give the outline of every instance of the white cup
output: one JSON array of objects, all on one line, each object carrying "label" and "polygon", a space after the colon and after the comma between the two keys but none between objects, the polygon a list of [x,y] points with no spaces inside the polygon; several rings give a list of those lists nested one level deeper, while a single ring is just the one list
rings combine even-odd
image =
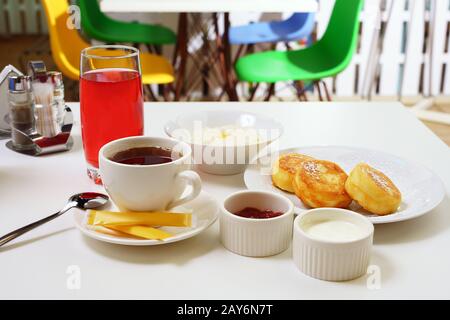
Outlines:
[{"label": "white cup", "polygon": [[[201,179],[197,173],[190,170],[191,147],[187,144],[174,139],[166,138],[137,136],[115,140],[104,145],[99,152],[99,165],[100,173],[104,187],[116,205],[123,211],[145,211],[168,210],[187,202],[197,197],[201,190]],[[136,165],[124,164],[112,161],[111,158],[118,152],[141,147],[159,147],[168,148],[182,156],[167,163],[148,165]],[[188,194],[184,194],[189,183],[192,187]]]}]

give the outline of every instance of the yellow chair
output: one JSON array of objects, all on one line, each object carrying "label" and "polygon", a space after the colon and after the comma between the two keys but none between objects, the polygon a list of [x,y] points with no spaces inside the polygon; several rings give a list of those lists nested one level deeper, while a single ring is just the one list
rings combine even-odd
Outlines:
[{"label": "yellow chair", "polygon": [[[79,80],[79,75],[80,54],[83,49],[92,46],[81,38],[76,29],[70,29],[67,25],[71,18],[68,13],[69,6],[67,0],[41,0],[46,14],[50,38],[51,49],[53,58],[60,71],[66,76],[75,80]],[[141,53],[140,57],[142,77],[143,84],[162,84],[174,82],[174,76],[173,69],[169,61],[163,57],[148,53]]]}]

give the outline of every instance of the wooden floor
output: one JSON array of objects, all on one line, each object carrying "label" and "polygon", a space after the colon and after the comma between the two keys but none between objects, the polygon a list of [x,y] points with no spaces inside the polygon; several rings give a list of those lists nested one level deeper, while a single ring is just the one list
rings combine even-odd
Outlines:
[{"label": "wooden floor", "polygon": [[[49,54],[49,50],[48,41],[46,36],[14,36],[12,37],[0,37],[0,66],[2,67],[8,64],[11,64],[21,69],[27,66],[22,65],[27,62],[27,59],[36,59],[38,58],[51,66],[55,66]],[[30,51],[29,55],[27,51]]]},{"label": "wooden floor", "polygon": [[[55,70],[56,67],[50,55],[48,41],[45,36],[15,36],[11,37],[0,37],[0,70],[9,63],[17,67],[23,71],[27,69],[25,65],[27,61],[35,59],[44,60],[49,70]],[[427,126],[449,146],[450,146],[450,126],[446,125],[428,122],[424,122]],[[70,90],[77,86],[75,82],[66,79],[65,82],[66,90],[65,95],[67,101],[79,101],[77,90]],[[433,107],[449,113],[450,113],[450,105],[445,106]]]}]

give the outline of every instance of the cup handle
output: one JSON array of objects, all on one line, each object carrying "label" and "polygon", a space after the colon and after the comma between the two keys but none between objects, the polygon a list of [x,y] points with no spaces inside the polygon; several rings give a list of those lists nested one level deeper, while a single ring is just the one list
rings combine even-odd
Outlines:
[{"label": "cup handle", "polygon": [[198,196],[200,194],[201,190],[201,179],[199,175],[194,171],[190,170],[187,170],[177,173],[176,178],[176,180],[181,179],[186,180],[188,184],[192,185],[192,192],[186,195],[185,196],[175,200],[172,200],[168,205],[166,209],[168,210],[174,207],[175,207],[192,200]]}]

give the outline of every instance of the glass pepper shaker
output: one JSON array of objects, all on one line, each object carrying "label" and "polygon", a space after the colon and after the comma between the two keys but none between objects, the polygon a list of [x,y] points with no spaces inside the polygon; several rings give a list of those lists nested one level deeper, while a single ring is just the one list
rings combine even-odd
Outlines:
[{"label": "glass pepper shaker", "polygon": [[29,135],[34,131],[35,125],[34,104],[34,100],[31,87],[31,78],[28,76],[10,76],[8,82],[8,98],[10,110],[9,111],[9,117],[12,130],[11,134],[12,138],[12,147],[18,150],[27,150],[35,148],[32,140],[27,137]]}]

